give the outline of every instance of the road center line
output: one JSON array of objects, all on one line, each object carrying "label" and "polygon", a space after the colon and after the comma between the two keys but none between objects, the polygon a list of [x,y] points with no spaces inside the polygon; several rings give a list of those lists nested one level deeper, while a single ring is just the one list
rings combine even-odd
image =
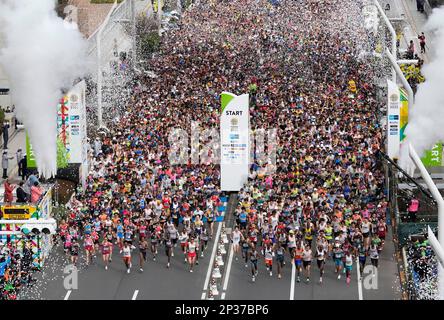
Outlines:
[{"label": "road center line", "polygon": [[294,261],[292,261],[292,267],[291,278],[290,295],[290,300],[294,300],[295,281],[295,279],[296,269]]},{"label": "road center line", "polygon": [[133,296],[132,295],[132,300],[136,300],[139,292],[139,290],[135,290]]},{"label": "road center line", "polygon": [[68,290],[64,298],[64,300],[68,300],[72,291],[73,290]]},{"label": "road center line", "polygon": [[234,250],[232,244],[230,247],[230,252],[229,256],[227,269],[225,277],[223,287],[223,289],[225,292],[228,286],[228,283],[230,275],[232,264],[234,254]]},{"label": "road center line", "polygon": [[357,270],[357,274],[358,290],[358,294],[359,300],[363,300],[363,294],[362,289],[361,276],[360,271],[359,258],[356,259]]},{"label": "road center line", "polygon": [[210,279],[212,269],[218,245],[219,238],[221,232],[222,222],[219,222],[219,223],[214,241],[212,253],[209,263],[206,277],[203,289],[204,292],[201,299],[204,299],[207,291]]}]

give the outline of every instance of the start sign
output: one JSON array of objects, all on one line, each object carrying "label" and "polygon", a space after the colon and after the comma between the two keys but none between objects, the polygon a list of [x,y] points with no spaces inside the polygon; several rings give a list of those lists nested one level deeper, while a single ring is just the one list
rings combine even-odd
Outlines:
[{"label": "start sign", "polygon": [[31,218],[32,214],[36,211],[36,207],[27,205],[14,205],[8,206],[6,205],[1,207],[2,219],[9,220],[26,220]]}]

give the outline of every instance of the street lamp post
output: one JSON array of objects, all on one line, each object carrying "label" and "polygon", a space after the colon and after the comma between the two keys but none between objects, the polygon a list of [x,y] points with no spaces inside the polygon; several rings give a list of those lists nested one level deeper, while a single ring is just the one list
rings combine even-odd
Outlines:
[{"label": "street lamp post", "polygon": [[[377,8],[385,23],[388,29],[391,34],[391,53],[395,58],[396,60],[397,56],[396,33],[393,27],[381,6],[378,1],[379,0],[373,0],[374,4]],[[396,83],[396,73],[394,69],[392,67],[392,81]]]},{"label": "street lamp post", "polygon": [[101,64],[102,66],[101,52],[102,54],[101,47],[102,45],[101,40],[102,34],[105,27],[108,23],[110,19],[112,14],[117,6],[117,0],[116,0],[104,21],[100,27],[99,31],[98,31],[96,40],[97,44],[97,102],[98,106],[97,110],[98,124],[99,129],[106,127],[103,125],[102,104],[102,92],[103,78]]}]

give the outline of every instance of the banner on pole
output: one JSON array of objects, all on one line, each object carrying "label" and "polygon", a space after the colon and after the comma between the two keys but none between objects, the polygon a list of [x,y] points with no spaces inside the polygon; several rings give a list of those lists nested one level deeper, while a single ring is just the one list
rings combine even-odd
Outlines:
[{"label": "banner on pole", "polygon": [[26,133],[26,144],[27,168],[37,168],[35,156],[27,131]]},{"label": "banner on pole", "polygon": [[387,149],[388,156],[392,159],[397,159],[399,156],[400,144],[401,140],[400,127],[400,93],[399,88],[396,83],[395,83],[387,79],[388,87],[388,92],[387,131],[388,151]]},{"label": "banner on pole", "polygon": [[249,94],[244,94],[239,96],[226,92],[222,92],[221,97],[221,111],[220,126],[221,148],[221,191],[239,191],[248,179],[249,171],[250,132],[249,127]]},{"label": "banner on pole", "polygon": [[430,167],[437,167],[442,166],[443,152],[443,147],[442,143],[436,143],[430,150],[426,150],[424,154],[424,157],[422,158],[421,159],[424,165]]},{"label": "banner on pole", "polygon": [[58,135],[58,140],[62,143],[66,150],[66,159],[67,163],[78,163],[82,164],[85,157],[84,152],[84,147],[86,144],[86,117],[85,94],[86,86],[84,81],[81,81],[72,88],[60,101],[58,105],[57,129]]}]

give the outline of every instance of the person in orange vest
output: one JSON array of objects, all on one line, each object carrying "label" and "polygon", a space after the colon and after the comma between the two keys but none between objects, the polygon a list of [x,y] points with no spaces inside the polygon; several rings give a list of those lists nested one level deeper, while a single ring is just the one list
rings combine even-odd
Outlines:
[{"label": "person in orange vest", "polygon": [[409,218],[409,219],[411,222],[415,222],[416,220],[416,215],[419,209],[419,200],[415,198],[412,198],[410,204],[408,208]]}]

